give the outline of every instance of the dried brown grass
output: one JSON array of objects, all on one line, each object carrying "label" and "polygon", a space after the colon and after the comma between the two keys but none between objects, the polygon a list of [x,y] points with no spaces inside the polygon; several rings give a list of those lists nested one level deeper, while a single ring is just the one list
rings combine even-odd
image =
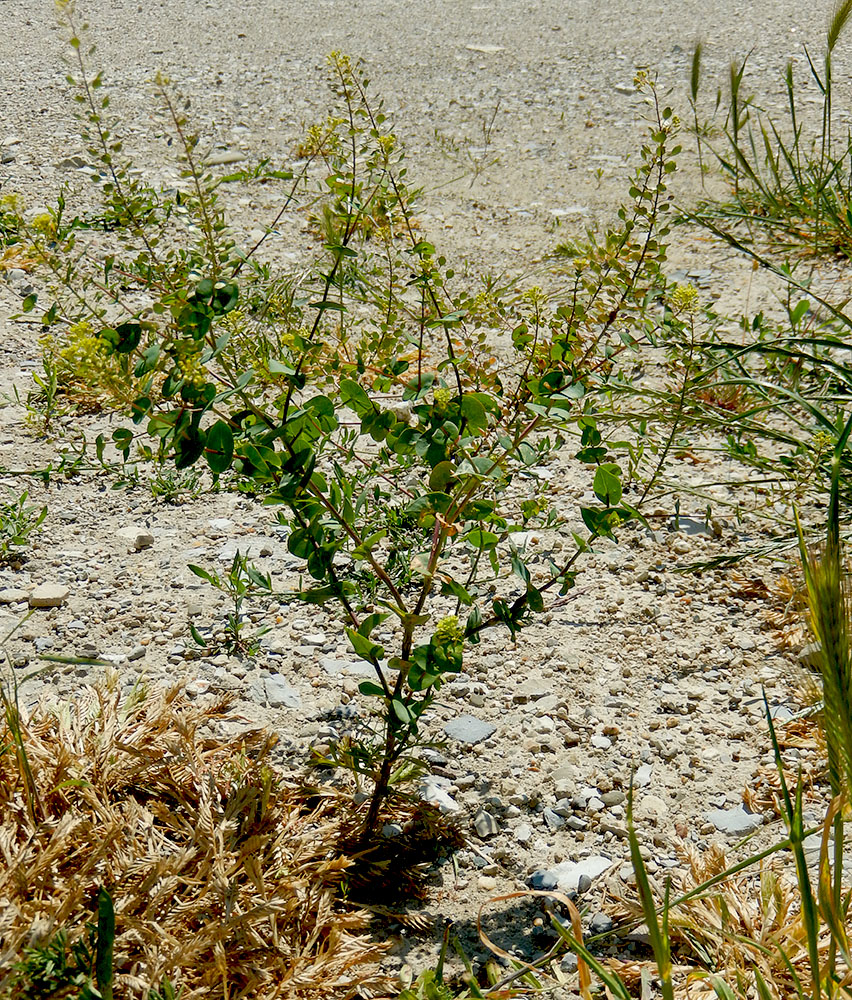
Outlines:
[{"label": "dried brown grass", "polygon": [[21,729],[40,807],[31,811],[8,727],[0,734],[0,838],[0,995],[10,968],[26,946],[44,941],[62,927],[73,941],[92,919],[98,887],[111,891],[116,908],[115,979],[116,997],[143,997],[165,977],[183,988],[183,1000],[201,997],[244,998],[350,998],[383,994],[387,988],[375,965],[385,949],[365,935],[370,915],[340,903],[340,888],[350,862],[335,850],[345,818],[336,799],[319,797],[307,805],[305,795],[273,772],[268,755],[274,740],[260,730],[230,738],[205,735],[227,711],[226,701],[196,706],[175,690],[143,693],[122,701],[115,682],[85,692],[61,714],[39,707]]},{"label": "dried brown grass", "polygon": [[[800,996],[795,981],[808,984],[809,974],[807,937],[801,913],[801,899],[792,866],[779,856],[732,876],[669,911],[669,926],[674,962],[673,974],[678,996],[697,999],[715,996],[714,977],[722,977],[738,998],[755,996],[755,969],[761,974],[771,996],[780,1000]],[[701,850],[683,841],[676,846],[688,873],[678,890],[687,893],[729,870],[728,857],[717,844]],[[630,986],[638,984],[643,968],[656,974],[654,962],[610,960],[607,964]],[[643,918],[642,909],[637,899],[622,895],[617,919],[636,921]],[[823,925],[818,944],[820,957],[826,957],[832,942],[829,927]],[[660,903],[663,894],[657,886]]]}]

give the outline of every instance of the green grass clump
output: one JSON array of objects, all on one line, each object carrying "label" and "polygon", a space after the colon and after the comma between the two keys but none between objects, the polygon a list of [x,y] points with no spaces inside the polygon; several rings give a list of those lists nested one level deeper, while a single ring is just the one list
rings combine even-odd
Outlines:
[{"label": "green grass clump", "polygon": [[[747,59],[732,61],[729,72],[727,113],[720,145],[711,147],[734,192],[732,202],[702,204],[697,213],[698,218],[743,223],[765,244],[778,245],[805,255],[835,255],[852,258],[852,141],[848,132],[838,136],[834,121],[835,89],[834,51],[852,15],[852,2],[846,0],[835,5],[827,30],[821,62],[805,50],[809,71],[823,102],[817,124],[806,123],[791,60],[783,73],[787,104],[786,120],[781,120],[761,108],[755,96],[743,90]],[[699,136],[697,104],[701,64],[700,43],[692,59],[690,97],[696,132]],[[699,158],[703,164],[699,137]]]}]

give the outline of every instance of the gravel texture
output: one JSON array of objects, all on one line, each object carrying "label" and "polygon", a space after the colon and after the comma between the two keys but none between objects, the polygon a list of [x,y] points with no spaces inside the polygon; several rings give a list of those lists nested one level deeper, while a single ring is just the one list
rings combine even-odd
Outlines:
[{"label": "gravel texture", "polygon": [[[189,115],[215,156],[288,163],[306,124],[328,112],[323,55],[335,48],[363,57],[409,151],[412,176],[426,185],[420,220],[431,239],[477,268],[529,270],[560,234],[574,235],[611,217],[642,137],[642,106],[631,85],[637,67],[654,69],[682,112],[692,42],[705,38],[708,95],[722,82],[729,56],[749,50],[754,79],[781,103],[780,71],[791,56],[801,63],[804,40],[818,48],[829,8],[775,0],[769,24],[765,6],[739,3],[462,2],[202,0],[80,0],[79,4],[139,165],[157,180],[168,176],[166,130],[147,83],[157,69],[169,76],[189,102]],[[789,681],[795,660],[763,626],[763,605],[736,579],[721,573],[678,576],[676,565],[728,552],[753,525],[705,524],[702,512],[684,509],[679,525],[661,508],[650,531],[632,526],[587,560],[577,588],[513,643],[495,633],[468,654],[466,672],[448,687],[431,721],[434,735],[447,740],[420,792],[460,818],[472,845],[435,874],[431,911],[455,919],[477,958],[485,957],[473,930],[477,907],[491,896],[528,886],[580,893],[599,929],[609,925],[606,907],[631,878],[626,839],[625,796],[634,767],[636,816],[650,872],[660,877],[682,871],[677,842],[731,844],[754,828],[764,840],[782,835],[779,819],[744,809],[743,791],[772,760],[762,716],[761,684],[781,719],[798,710]],[[240,717],[228,725],[267,724],[279,732],[282,763],[306,758],[308,748],[343,730],[364,707],[356,691],[364,670],[325,611],[265,601],[248,609],[270,627],[257,658],[194,655],[188,628],[222,620],[225,601],[187,569],[188,562],[227,569],[235,550],[248,551],[284,590],[301,568],[283,545],[267,509],[237,494],[205,494],[176,508],[155,500],[144,486],[117,492],[103,478],[54,478],[49,488],[30,484],[31,501],[48,505],[48,516],[28,562],[0,571],[0,626],[7,627],[33,609],[8,645],[22,674],[45,652],[103,657],[117,666],[124,684],[179,680],[197,698],[232,690]],[[1,0],[0,64],[5,68],[0,143],[4,189],[22,191],[31,206],[45,204],[80,173],[72,158],[83,155],[61,63],[65,48],[49,2]],[[43,465],[57,446],[34,436],[20,400],[38,363],[37,327],[11,321],[28,277],[0,281],[0,463],[10,469]],[[733,313],[771,303],[777,289],[730,252],[682,230],[675,233],[670,263]],[[475,143],[496,108],[490,154],[500,163],[459,181],[434,132]],[[21,690],[27,704],[43,695],[68,700],[102,668],[57,664]],[[491,937],[528,955],[537,954],[526,910],[494,903]],[[552,504],[572,512],[586,486],[566,454],[549,470]],[[233,190],[238,229],[249,235],[271,217],[275,193]],[[388,966],[420,965],[430,944],[400,934]],[[568,531],[531,533],[527,546],[541,561],[571,544]],[[701,189],[690,141],[674,191],[687,201]],[[740,571],[773,585],[784,566],[776,563]],[[89,435],[108,425],[101,416],[78,418]],[[270,258],[290,252],[282,236],[267,247]],[[848,66],[848,39],[839,48],[835,64]],[[707,467],[690,474],[696,483],[719,472]],[[19,491],[20,480],[9,476],[0,483]]]}]

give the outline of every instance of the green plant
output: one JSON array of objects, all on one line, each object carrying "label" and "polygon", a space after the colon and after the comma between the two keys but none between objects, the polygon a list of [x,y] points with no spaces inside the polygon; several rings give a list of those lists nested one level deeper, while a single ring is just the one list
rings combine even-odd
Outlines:
[{"label": "green plant", "polygon": [[20,558],[20,549],[28,544],[32,535],[37,532],[47,516],[47,507],[37,507],[27,503],[29,493],[25,491],[15,497],[11,491],[7,491],[8,499],[4,502],[0,501],[0,562],[6,562]]},{"label": "green plant", "polygon": [[[273,591],[270,575],[264,575],[237,550],[227,576],[221,576],[214,570],[209,570],[190,564],[189,569],[197,576],[217,589],[231,600],[232,606],[225,616],[224,629],[224,649],[233,653],[252,655],[258,651],[260,638],[269,630],[265,627],[254,629],[248,634],[248,624],[242,607],[249,598],[260,593],[271,595]],[[216,638],[205,637],[193,624],[190,628],[193,639],[201,646],[207,649]]]},{"label": "green plant", "polygon": [[115,916],[112,898],[104,888],[100,888],[96,900],[97,923],[87,923],[85,933],[70,941],[67,933],[61,929],[52,934],[46,941],[35,943],[25,948],[21,959],[12,966],[11,973],[0,982],[0,995],[7,1000],[112,1000],[113,994],[112,952],[115,933]]},{"label": "green plant", "polygon": [[[713,151],[733,186],[734,203],[721,205],[703,204],[696,213],[699,218],[743,223],[765,243],[781,245],[801,253],[852,256],[852,172],[848,169],[852,145],[847,134],[838,140],[834,133],[834,76],[833,57],[838,42],[852,15],[852,3],[841,0],[836,3],[827,29],[821,69],[806,48],[805,52],[812,80],[816,83],[822,102],[819,131],[808,137],[795,83],[792,61],[788,62],[784,77],[789,119],[783,124],[760,108],[753,96],[743,98],[742,89],[747,59],[730,63],[729,106],[722,150]],[[691,101],[697,129],[696,103],[700,73],[700,47],[693,58]]]},{"label": "green plant", "polygon": [[[310,583],[295,596],[303,602],[337,609],[355,654],[373,666],[376,678],[360,686],[377,707],[379,739],[351,757],[367,764],[373,788],[363,821],[363,838],[376,836],[383,806],[441,686],[462,668],[465,646],[477,643],[485,629],[503,627],[514,637],[544,607],[548,596],[572,587],[580,555],[638,513],[622,499],[621,474],[596,424],[596,399],[632,349],[665,254],[667,178],[674,168],[676,121],[646,80],[652,125],[627,203],[606,235],[563,253],[559,269],[568,290],[552,295],[486,280],[481,290],[469,291],[443,256],[416,229],[404,155],[359,64],[333,53],[329,66],[341,113],[312,130],[305,144],[323,194],[307,209],[320,249],[297,275],[276,275],[230,241],[216,182],[206,174],[184,117],[163,81],[158,90],[178,138],[188,190],[180,199],[196,229],[173,232],[166,251],[154,237],[162,220],[126,207],[125,256],[67,261],[68,243],[32,240],[57,285],[46,323],[89,323],[99,354],[133,376],[115,394],[101,381],[114,406],[128,408],[124,394],[132,384],[137,394],[128,407],[134,426],[116,429],[111,440],[124,458],[173,459],[179,472],[204,461],[215,477],[233,477],[279,508],[290,552],[304,561]],[[574,551],[560,562],[539,562],[512,543],[517,530],[556,521],[542,498],[539,472],[569,433],[579,436],[578,460],[592,467],[593,501],[575,517]],[[229,647],[245,651],[258,639],[245,636],[241,606],[253,590],[270,591],[270,581],[237,555],[227,577],[193,566],[192,571],[229,595],[234,604],[225,626]],[[84,83],[81,92],[91,134],[113,136]],[[493,330],[508,333],[513,347],[508,357],[495,356]],[[143,289],[154,304],[132,309],[127,289]],[[120,175],[104,191],[108,199],[123,198]]]},{"label": "green plant", "polygon": [[148,481],[152,496],[171,504],[179,504],[188,499],[195,499],[202,491],[202,486],[200,474],[196,469],[177,469],[171,465],[160,463],[155,468]]}]

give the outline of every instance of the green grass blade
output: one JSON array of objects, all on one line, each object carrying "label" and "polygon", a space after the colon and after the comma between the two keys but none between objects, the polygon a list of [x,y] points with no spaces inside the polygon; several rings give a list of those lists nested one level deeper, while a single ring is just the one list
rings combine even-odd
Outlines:
[{"label": "green grass blade", "polygon": [[721,1000],[738,1000],[737,996],[725,980],[718,976],[710,976],[708,980],[711,985],[716,996]]},{"label": "green grass blade", "polygon": [[612,995],[620,1000],[633,1000],[629,991],[616,973],[602,965],[600,961],[580,942],[574,938],[568,929],[555,915],[551,914],[552,925],[574,953],[585,962],[606,987]]},{"label": "green grass blade", "polygon": [[627,802],[627,820],[629,848],[641,905],[660,978],[660,989],[664,1000],[674,1000],[670,940],[668,932],[669,892],[668,885],[664,902],[662,925],[658,919],[656,906],[635,829],[633,817],[633,789],[631,780]]},{"label": "green grass blade", "polygon": [[802,919],[805,930],[814,996],[819,1000],[821,988],[819,948],[819,933],[820,925],[818,909],[811,882],[804,850],[805,834],[802,811],[802,782],[800,774],[796,787],[795,801],[790,795],[783,769],[783,761],[767,697],[765,691],[763,695],[767,721],[782,792],[791,849],[794,857],[801,904]]},{"label": "green grass blade", "polygon": [[115,937],[115,914],[112,898],[105,888],[100,888],[98,895],[98,907],[97,938],[95,962],[95,978],[98,989],[103,1000],[113,1000],[113,949]]},{"label": "green grass blade", "polygon": [[775,1000],[770,991],[763,976],[758,968],[755,966],[754,971],[755,989],[759,1000]]}]

